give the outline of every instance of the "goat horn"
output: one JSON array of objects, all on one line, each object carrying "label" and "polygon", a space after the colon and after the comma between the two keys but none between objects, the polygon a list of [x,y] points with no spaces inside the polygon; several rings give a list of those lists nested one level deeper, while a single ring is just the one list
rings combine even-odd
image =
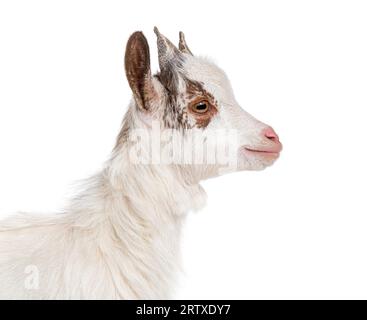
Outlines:
[{"label": "goat horn", "polygon": [[163,70],[165,69],[167,65],[175,64],[176,59],[177,60],[181,60],[179,57],[181,56],[181,52],[177,49],[173,43],[162,34],[159,31],[157,27],[154,27],[154,31],[157,36],[158,53],[159,61],[159,65],[162,71]]},{"label": "goat horn", "polygon": [[159,31],[157,27],[154,27],[154,31],[157,35],[157,39],[159,64],[161,72],[160,77],[161,81],[170,92],[176,92],[179,79],[178,73],[182,65],[184,58],[182,52],[169,40],[163,35]]},{"label": "goat horn", "polygon": [[179,33],[179,49],[180,51],[188,54],[193,55],[186,43],[185,36],[183,32],[181,30]]}]

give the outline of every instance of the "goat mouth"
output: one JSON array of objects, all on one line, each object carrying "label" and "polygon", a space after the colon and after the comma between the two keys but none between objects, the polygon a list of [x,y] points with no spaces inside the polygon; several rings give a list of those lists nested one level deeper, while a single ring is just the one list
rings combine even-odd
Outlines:
[{"label": "goat mouth", "polygon": [[269,157],[278,157],[280,153],[280,148],[278,149],[257,149],[249,147],[243,147],[244,151],[251,154],[260,156]]}]

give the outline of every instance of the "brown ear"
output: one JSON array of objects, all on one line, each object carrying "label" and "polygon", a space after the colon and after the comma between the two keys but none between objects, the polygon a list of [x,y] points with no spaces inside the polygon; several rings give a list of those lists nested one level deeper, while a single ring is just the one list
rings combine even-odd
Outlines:
[{"label": "brown ear", "polygon": [[148,43],[143,33],[137,31],[131,35],[127,43],[125,55],[125,68],[127,79],[132,90],[137,104],[140,109],[148,110],[155,95],[155,91],[153,85],[150,67],[150,56]]}]

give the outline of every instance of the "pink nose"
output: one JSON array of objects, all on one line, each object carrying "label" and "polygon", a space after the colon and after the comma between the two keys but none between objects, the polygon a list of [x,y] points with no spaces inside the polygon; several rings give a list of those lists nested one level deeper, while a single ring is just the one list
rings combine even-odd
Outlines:
[{"label": "pink nose", "polygon": [[276,143],[280,143],[279,138],[275,131],[270,127],[266,127],[262,132],[263,136],[272,141]]}]

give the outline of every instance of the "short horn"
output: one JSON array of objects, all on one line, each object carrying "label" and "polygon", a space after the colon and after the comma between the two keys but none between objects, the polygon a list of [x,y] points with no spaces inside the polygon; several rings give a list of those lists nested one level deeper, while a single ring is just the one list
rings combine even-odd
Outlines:
[{"label": "short horn", "polygon": [[159,65],[161,72],[161,81],[169,91],[175,92],[179,79],[179,73],[183,63],[184,57],[181,51],[168,39],[164,35],[160,33],[157,27],[154,27],[154,31],[157,36],[158,55],[159,61]]},{"label": "short horn", "polygon": [[159,31],[157,27],[154,27],[154,31],[157,36],[158,53],[159,61],[159,65],[162,71],[167,67],[167,65],[173,64],[178,60],[180,60],[181,53],[180,52],[171,41],[162,34]]},{"label": "short horn", "polygon": [[184,33],[181,30],[179,33],[179,50],[184,53],[186,53],[192,55],[193,55],[186,42]]}]

